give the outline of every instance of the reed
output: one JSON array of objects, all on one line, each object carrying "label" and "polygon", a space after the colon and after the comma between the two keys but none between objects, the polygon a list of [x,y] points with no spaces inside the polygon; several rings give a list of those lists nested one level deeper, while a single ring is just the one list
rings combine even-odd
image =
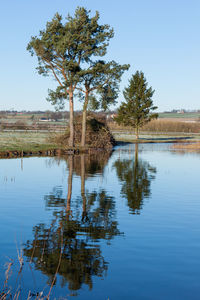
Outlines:
[{"label": "reed", "polygon": [[[175,121],[171,120],[157,119],[159,120],[154,120],[146,124],[146,125],[141,128],[140,132],[162,133],[167,133],[171,132],[175,133],[200,133],[200,122],[197,121],[193,123],[189,122],[181,121]],[[120,130],[127,131],[133,131],[133,128],[129,127],[121,126],[114,122],[110,122],[109,125],[110,130],[115,131]]]},{"label": "reed", "polygon": [[[5,264],[6,268],[5,275],[5,279],[3,285],[3,286],[0,290],[0,300],[15,300],[22,299],[22,290],[20,280],[20,278],[22,278],[23,271],[24,261],[22,250],[17,248],[17,255],[18,259],[19,267],[16,278],[16,283],[14,284],[15,288],[10,287],[9,284],[9,280],[13,272],[12,273],[12,268],[15,263],[12,259],[8,258],[9,261]],[[37,292],[38,293],[33,293],[29,290],[27,297],[24,299],[28,300],[32,299],[43,300],[50,300],[51,298],[51,293],[57,277],[61,262],[63,245],[63,235],[62,224],[59,229],[60,229],[61,242],[60,249],[60,255],[58,265],[51,284],[48,294],[45,295],[43,291]],[[31,257],[31,261],[29,262],[30,266],[30,270],[31,269],[31,265],[32,257],[34,254],[34,249]],[[43,251],[45,249],[45,245],[44,244],[44,248]],[[63,300],[66,298],[62,298]]]},{"label": "reed", "polygon": [[175,149],[180,149],[191,150],[200,151],[200,142],[195,142],[197,143],[190,143],[178,144],[174,144],[173,147]]}]

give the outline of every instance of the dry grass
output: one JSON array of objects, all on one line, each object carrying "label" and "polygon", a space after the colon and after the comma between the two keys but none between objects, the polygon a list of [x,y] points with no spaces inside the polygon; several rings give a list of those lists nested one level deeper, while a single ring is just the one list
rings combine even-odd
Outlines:
[{"label": "dry grass", "polygon": [[[20,279],[23,272],[24,262],[23,254],[22,253],[22,249],[19,250],[17,246],[17,252],[19,267],[17,277],[15,284],[14,283],[15,288],[10,287],[9,284],[9,278],[11,277],[12,273],[12,268],[15,263],[13,260],[8,258],[9,260],[10,261],[5,264],[6,267],[5,276],[3,287],[0,291],[0,300],[15,300],[22,299],[22,289]],[[38,292],[33,294],[30,290],[28,293],[26,300],[34,299],[41,300],[50,300],[51,298],[51,293],[55,282],[57,277],[61,262],[63,245],[63,233],[62,224],[59,229],[60,229],[61,242],[60,249],[60,253],[58,265],[51,284],[47,295],[45,295],[43,291]],[[65,299],[67,298],[63,298],[61,299]],[[31,254],[34,255],[34,253]],[[45,244],[44,247],[45,249]],[[30,263],[31,265],[31,260]]]},{"label": "dry grass", "polygon": [[[144,126],[141,128],[141,132],[161,133],[175,132],[180,133],[200,133],[200,122],[195,122],[193,123],[181,121],[166,120],[162,119],[157,119],[159,120],[154,120],[148,123]],[[110,123],[109,124],[109,128],[114,131],[118,130],[122,130],[126,131],[128,130],[133,131],[133,128],[129,127],[120,126],[118,125],[114,122]]]},{"label": "dry grass", "polygon": [[154,120],[147,124],[142,128],[142,131],[151,132],[172,132],[191,133],[199,133],[200,131],[200,122],[190,123],[189,123],[182,121],[161,120]]},{"label": "dry grass", "polygon": [[173,148],[176,149],[182,149],[191,150],[200,151],[200,142],[195,142],[197,143],[191,143],[177,144],[173,145]]}]

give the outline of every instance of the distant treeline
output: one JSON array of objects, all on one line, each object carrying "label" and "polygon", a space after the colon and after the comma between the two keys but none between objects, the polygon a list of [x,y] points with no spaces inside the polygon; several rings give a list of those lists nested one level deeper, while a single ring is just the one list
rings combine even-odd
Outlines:
[{"label": "distant treeline", "polygon": [[[63,119],[64,120],[68,120],[69,118],[69,111],[58,111],[58,112],[47,110],[49,111],[11,111],[4,110],[0,111],[0,118],[13,117],[20,117],[22,118],[26,116],[31,119],[31,118],[34,119],[34,118],[38,119],[43,117],[48,119],[57,120],[55,121]],[[116,111],[112,111],[106,112],[98,111],[100,112],[95,112],[96,115],[101,116],[108,117],[116,114]],[[75,111],[74,113],[75,117],[81,115],[82,113],[82,111]]]},{"label": "distant treeline", "polygon": [[[69,114],[69,111],[63,111],[65,110],[59,111],[55,111],[47,110],[43,111],[39,110],[31,110],[33,111],[27,110],[20,110],[22,111],[14,110],[0,110],[0,115],[15,115],[19,114],[26,115],[30,115],[37,114],[35,115],[51,114],[49,113],[53,114],[58,115],[56,114],[61,114],[66,117],[67,116],[68,118]],[[200,109],[193,110],[187,109],[173,109],[169,111],[158,112],[161,114],[180,113],[200,113]],[[102,111],[97,112],[97,113],[109,115],[110,114],[115,114],[117,113],[117,109],[113,110],[110,110],[106,112]],[[75,110],[75,114],[79,114],[83,112],[81,110],[77,110],[76,112]]]},{"label": "distant treeline", "polygon": [[164,111],[160,113],[167,113],[165,114],[170,113],[168,114],[173,113],[200,113],[200,109],[193,110],[185,109],[173,109],[169,111]]}]

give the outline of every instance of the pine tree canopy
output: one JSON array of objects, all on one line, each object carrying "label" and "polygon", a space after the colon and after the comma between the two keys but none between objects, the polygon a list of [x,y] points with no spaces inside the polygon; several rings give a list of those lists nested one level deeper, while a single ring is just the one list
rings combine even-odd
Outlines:
[{"label": "pine tree canopy", "polygon": [[102,25],[98,24],[99,18],[99,14],[97,11],[94,17],[90,17],[90,11],[88,11],[82,7],[78,7],[75,12],[74,16],[67,15],[65,24],[62,19],[62,16],[57,13],[51,21],[47,22],[45,30],[39,32],[39,36],[32,37],[26,49],[33,55],[36,55],[38,59],[38,73],[47,76],[52,75],[58,84],[57,88],[54,91],[50,89],[47,100],[60,107],[62,107],[64,99],[69,98],[69,104],[70,114],[69,125],[70,129],[69,146],[74,147],[74,93],[81,78],[83,70],[96,56],[101,57],[106,54],[109,41],[113,36],[113,30],[108,24]]},{"label": "pine tree canopy", "polygon": [[97,104],[96,108],[106,110],[110,104],[115,104],[115,101],[118,96],[119,89],[119,85],[121,77],[125,70],[128,70],[129,66],[128,64],[121,65],[113,61],[108,62],[101,60],[96,61],[92,61],[88,64],[87,68],[82,69],[79,74],[80,74],[80,80],[76,88],[83,93],[87,91],[89,95],[93,95],[92,99],[96,98],[96,104]]},{"label": "pine tree canopy", "polygon": [[158,108],[153,105],[152,96],[153,98],[154,90],[150,87],[149,87],[143,72],[137,70],[136,73],[132,75],[131,79],[129,81],[129,86],[124,89],[123,93],[125,100],[119,108],[117,117],[115,119],[118,124],[122,124],[126,126],[131,126],[136,129],[136,134],[138,134],[138,130],[146,123],[158,117],[158,114],[153,112]]},{"label": "pine tree canopy", "polygon": [[[82,64],[89,62],[92,57],[99,56],[104,56],[106,53],[109,40],[114,36],[113,30],[108,24],[102,25],[98,24],[99,18],[99,14],[97,11],[94,17],[89,17],[90,11],[78,6],[73,17],[69,15],[66,18],[65,24],[62,19],[62,16],[56,13],[53,19],[49,22],[47,22],[45,30],[40,31],[39,36],[32,37],[26,49],[33,55],[37,56],[39,65],[37,68],[38,72],[44,76],[53,75],[57,81],[59,85],[66,92],[69,86],[73,86],[74,89],[79,79],[79,72]],[[53,95],[52,101],[55,101],[55,94],[50,91],[49,101]]]}]

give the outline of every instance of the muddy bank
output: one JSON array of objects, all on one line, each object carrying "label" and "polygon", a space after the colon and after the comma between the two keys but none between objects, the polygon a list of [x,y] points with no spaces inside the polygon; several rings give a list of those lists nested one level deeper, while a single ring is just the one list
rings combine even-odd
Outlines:
[{"label": "muddy bank", "polygon": [[89,154],[94,154],[100,152],[104,152],[108,151],[108,149],[98,148],[90,148],[84,149],[80,148],[72,149],[68,148],[70,149],[53,149],[49,150],[31,151],[1,151],[0,154],[0,158],[13,158],[22,157],[41,156],[56,156],[71,155],[82,154],[80,153]]}]

